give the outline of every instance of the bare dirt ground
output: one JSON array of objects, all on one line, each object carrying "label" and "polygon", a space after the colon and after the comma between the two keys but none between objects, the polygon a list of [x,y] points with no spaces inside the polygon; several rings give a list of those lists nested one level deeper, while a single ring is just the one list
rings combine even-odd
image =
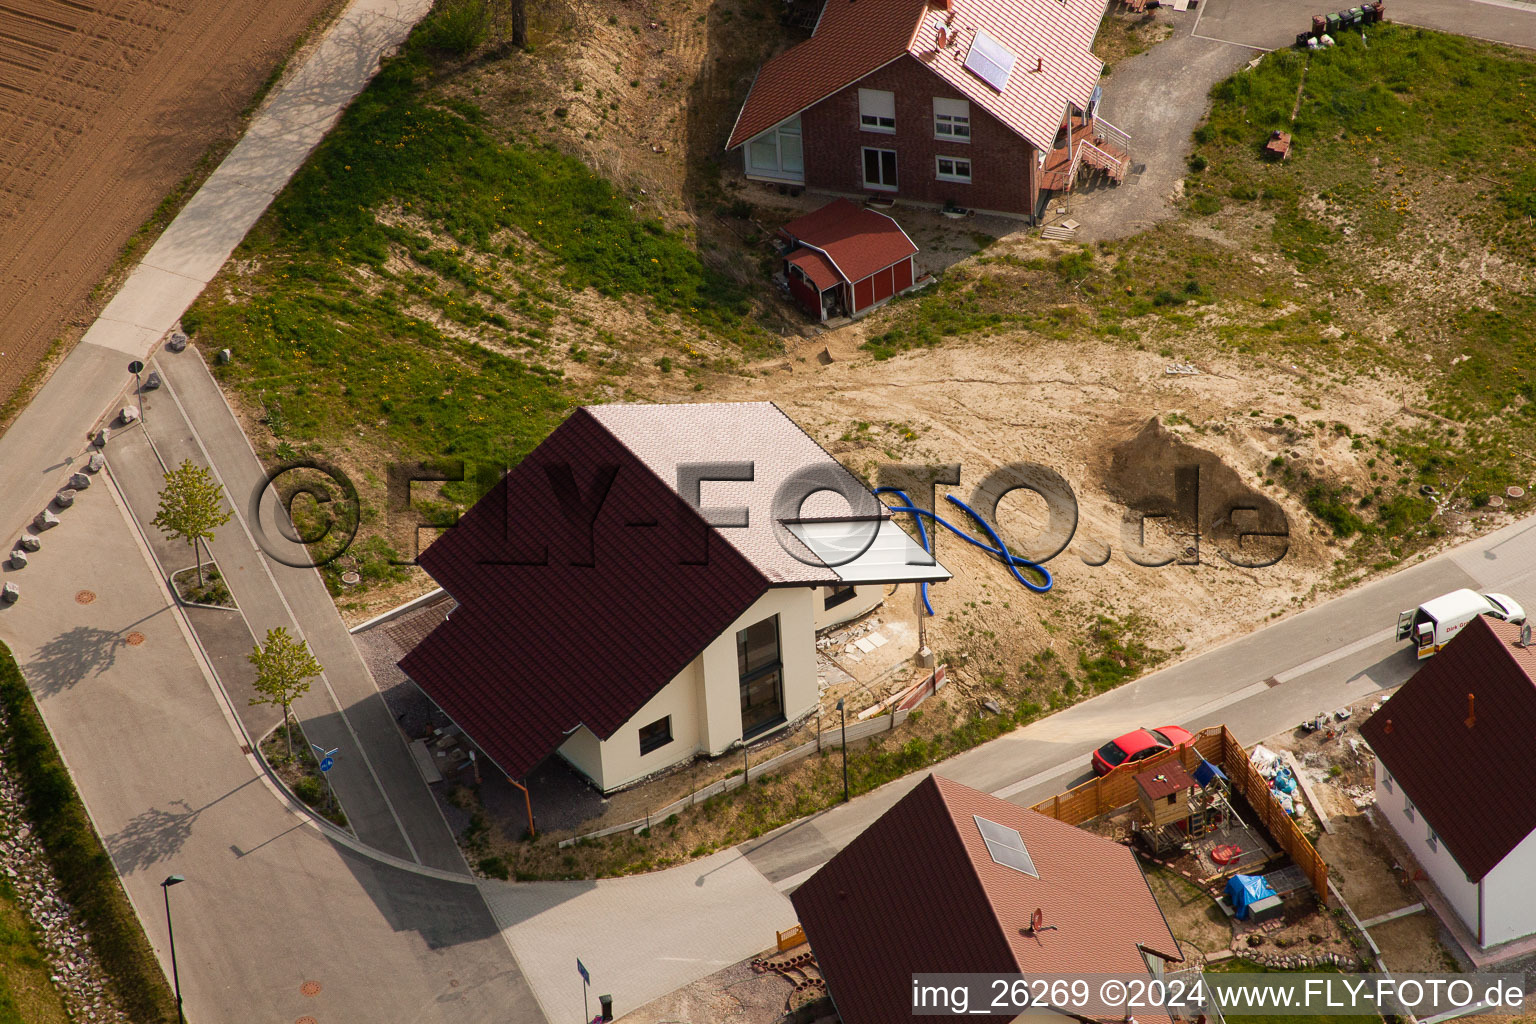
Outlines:
[{"label": "bare dirt ground", "polygon": [[162,200],[212,146],[233,139],[240,117],[253,95],[332,0],[249,0],[236,4],[164,0],[106,0],[96,6],[56,0],[18,0],[0,12],[0,204],[0,402],[9,397],[43,359],[57,338],[71,345],[91,323],[94,289],[112,267],[115,257]]},{"label": "bare dirt ground", "polygon": [[[1380,834],[1386,826],[1371,815],[1374,802],[1374,756],[1356,731],[1379,699],[1379,695],[1352,706],[1349,720],[1333,720],[1324,728],[1309,733],[1299,729],[1267,738],[1263,744],[1273,750],[1289,750],[1294,754],[1306,781],[1329,820],[1330,831],[1316,836],[1313,843],[1330,867],[1330,877],[1360,919],[1366,920],[1420,903],[1420,895]],[[1425,911],[1370,928],[1387,966],[1394,971],[1425,972],[1456,970],[1453,943],[1432,911]]]},{"label": "bare dirt ground", "polygon": [[[755,971],[748,960],[703,978],[624,1015],[623,1020],[637,1024],[682,1024],[694,1022],[714,1024],[779,1024],[787,1010],[796,1008],[820,993],[819,989],[808,992],[796,992],[791,982],[777,973]],[[809,948],[803,945],[779,955],[770,950],[763,956],[782,961]],[[831,1022],[836,1016],[829,1013],[824,1019]],[[811,968],[812,976],[820,976]]]},{"label": "bare dirt ground", "polygon": [[[1067,551],[1047,564],[1056,581],[1052,594],[1031,595],[985,553],[947,535],[938,540],[938,556],[956,577],[933,588],[938,615],[929,644],[939,651],[979,655],[992,669],[1008,670],[1098,612],[1121,619],[1146,608],[1149,588],[1159,594],[1153,644],[1167,650],[1208,646],[1295,606],[1333,561],[1328,542],[1278,488],[1263,487],[1265,465],[1283,446],[1282,436],[1265,429],[1281,411],[1299,406],[1304,384],[1284,373],[1213,363],[1199,376],[1168,375],[1169,359],[1085,339],[1058,343],[1024,335],[965,342],[876,362],[856,352],[864,327],[858,324],[804,345],[806,351],[829,341],[834,362],[827,366],[796,351],[784,367],[761,381],[724,380],[717,401],[771,397],[849,467],[871,481],[884,462],[961,463],[961,500],[987,473],[1009,462],[1030,460],[1064,475],[1080,506],[1077,530]],[[1113,448],[1140,435],[1151,417],[1188,419],[1169,429],[1157,448],[1187,442],[1214,455],[1248,485],[1284,506],[1294,531],[1286,558],[1263,570],[1234,567],[1207,545],[1198,552],[1199,564],[1149,568],[1126,559],[1122,533],[1123,505],[1110,481]],[[1047,523],[1042,499],[1021,490],[1003,501],[997,518],[1012,549],[1031,552]],[[1394,403],[1358,392],[1319,412],[1377,423],[1393,414]],[[1172,480],[1154,472],[1135,482],[1140,498],[1173,497]],[[1168,550],[1149,525],[1147,547]],[[969,527],[962,512],[950,506],[945,517]]]}]

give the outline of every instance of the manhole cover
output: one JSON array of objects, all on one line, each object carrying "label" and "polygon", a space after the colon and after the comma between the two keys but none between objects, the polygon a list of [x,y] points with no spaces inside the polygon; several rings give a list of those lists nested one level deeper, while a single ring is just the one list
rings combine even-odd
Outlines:
[{"label": "manhole cover", "polygon": [[360,583],[362,578],[359,572],[349,570],[341,574],[341,581],[347,585],[356,585]]},{"label": "manhole cover", "polygon": [[138,646],[144,643],[146,638],[141,632],[131,632],[126,636],[125,641],[129,646]]},{"label": "manhole cover", "polygon": [[89,590],[80,590],[75,596],[76,602],[82,605],[87,605],[93,602],[96,598],[96,594]]},{"label": "manhole cover", "polygon": [[1525,490],[1521,487],[1512,485],[1507,488],[1506,495],[1512,499],[1519,499],[1525,495]]},{"label": "manhole cover", "polygon": [[318,1024],[317,1020],[310,1016],[300,1017],[296,1022],[296,1024]]},{"label": "manhole cover", "polygon": [[301,993],[305,996],[312,997],[318,995],[322,989],[321,985],[318,981],[308,980],[301,985]]}]

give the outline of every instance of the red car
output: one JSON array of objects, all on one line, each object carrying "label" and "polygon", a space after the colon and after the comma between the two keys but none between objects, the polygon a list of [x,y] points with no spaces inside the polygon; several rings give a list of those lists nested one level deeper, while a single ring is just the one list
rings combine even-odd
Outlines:
[{"label": "red car", "polygon": [[1104,745],[1093,753],[1091,763],[1092,770],[1096,776],[1103,776],[1121,765],[1137,762],[1152,756],[1163,750],[1186,743],[1192,738],[1192,734],[1184,728],[1175,726],[1166,726],[1156,729],[1140,729],[1127,733]]}]

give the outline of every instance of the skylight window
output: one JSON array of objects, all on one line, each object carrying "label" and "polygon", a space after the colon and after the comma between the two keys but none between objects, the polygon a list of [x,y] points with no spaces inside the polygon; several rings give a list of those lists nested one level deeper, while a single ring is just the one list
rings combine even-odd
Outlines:
[{"label": "skylight window", "polygon": [[1006,87],[1016,59],[1003,45],[983,30],[977,30],[964,65],[970,71],[978,76],[998,92],[1002,92]]},{"label": "skylight window", "polygon": [[1017,830],[978,816],[972,815],[994,862],[1037,878],[1038,873],[1020,834]]}]

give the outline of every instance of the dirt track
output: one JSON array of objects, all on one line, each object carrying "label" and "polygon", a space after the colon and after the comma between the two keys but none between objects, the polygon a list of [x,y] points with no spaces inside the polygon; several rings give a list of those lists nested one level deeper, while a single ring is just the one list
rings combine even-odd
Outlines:
[{"label": "dirt track", "polygon": [[187,0],[0,0],[0,402],[7,398],[60,334],[71,344],[89,325],[91,292],[130,237],[212,144],[232,137],[242,110],[282,57],[330,0],[244,0],[236,4]]}]

